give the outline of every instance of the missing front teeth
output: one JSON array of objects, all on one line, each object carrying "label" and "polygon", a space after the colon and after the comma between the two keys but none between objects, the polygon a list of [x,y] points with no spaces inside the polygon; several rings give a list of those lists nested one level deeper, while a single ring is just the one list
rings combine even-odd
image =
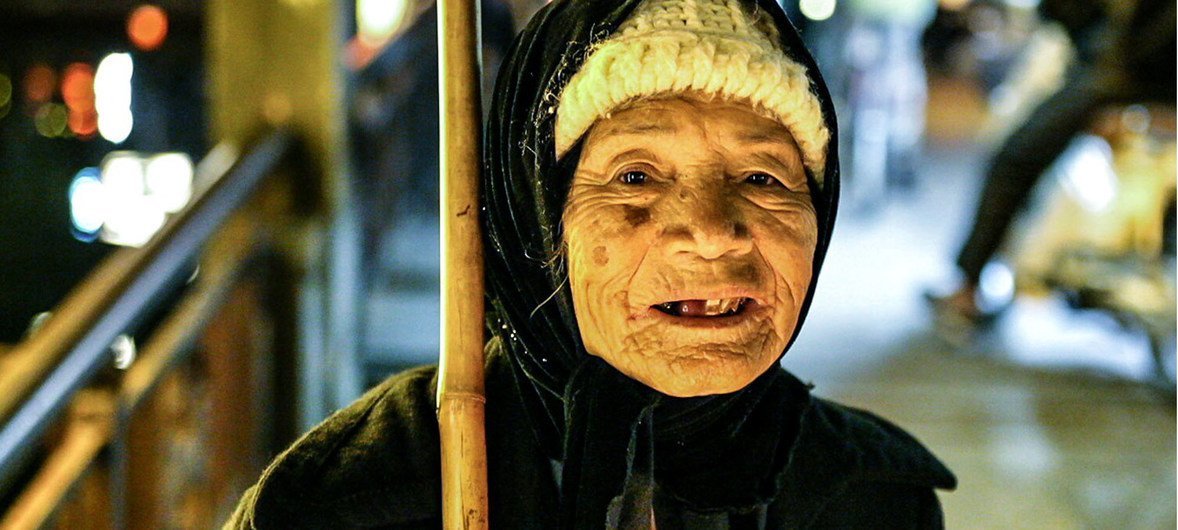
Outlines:
[{"label": "missing front teeth", "polygon": [[674,316],[707,317],[715,317],[730,316],[740,313],[747,304],[749,298],[738,298],[699,300],[686,300],[661,303],[653,307],[662,312]]}]

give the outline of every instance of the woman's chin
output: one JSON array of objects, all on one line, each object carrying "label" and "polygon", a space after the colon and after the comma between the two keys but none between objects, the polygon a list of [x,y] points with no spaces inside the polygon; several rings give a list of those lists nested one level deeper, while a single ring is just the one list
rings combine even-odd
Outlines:
[{"label": "woman's chin", "polygon": [[773,365],[773,360],[761,359],[761,355],[706,350],[687,355],[660,355],[645,357],[637,362],[631,362],[624,366],[605,360],[628,376],[663,394],[674,397],[696,397],[732,393],[743,389]]}]

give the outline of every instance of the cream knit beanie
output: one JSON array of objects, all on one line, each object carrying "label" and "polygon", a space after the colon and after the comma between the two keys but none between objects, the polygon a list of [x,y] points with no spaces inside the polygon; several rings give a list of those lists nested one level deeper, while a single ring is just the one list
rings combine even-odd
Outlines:
[{"label": "cream knit beanie", "polygon": [[799,146],[805,164],[821,184],[830,133],[824,121],[818,97],[812,92],[806,69],[781,51],[779,33],[766,12],[747,13],[739,0],[644,0],[613,34],[592,48],[587,58],[560,95],[555,128],[555,146],[558,159],[598,120],[622,105],[642,97],[689,92],[718,95],[723,98],[749,101],[758,112],[785,124]]}]

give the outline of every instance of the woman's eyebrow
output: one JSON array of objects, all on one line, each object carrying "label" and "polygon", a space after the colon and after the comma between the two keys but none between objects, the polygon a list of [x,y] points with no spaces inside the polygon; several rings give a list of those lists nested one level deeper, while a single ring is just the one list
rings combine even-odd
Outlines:
[{"label": "woman's eyebrow", "polygon": [[640,158],[649,159],[657,163],[659,159],[652,150],[644,148],[634,148],[623,151],[612,156],[607,161],[607,165],[614,165],[617,161],[631,158]]},{"label": "woman's eyebrow", "polygon": [[788,132],[772,131],[760,130],[762,131],[748,131],[737,134],[736,139],[742,148],[749,149],[759,148],[780,155],[788,155],[783,158],[792,161],[800,161],[801,155],[799,148]]}]

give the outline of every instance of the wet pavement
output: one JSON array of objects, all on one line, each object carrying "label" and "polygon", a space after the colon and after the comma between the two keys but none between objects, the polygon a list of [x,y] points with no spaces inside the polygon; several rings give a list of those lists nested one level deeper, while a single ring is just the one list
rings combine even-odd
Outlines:
[{"label": "wet pavement", "polygon": [[980,147],[958,144],[930,148],[918,190],[910,197],[892,200],[872,213],[842,215],[809,320],[798,342],[782,363],[800,377],[815,384],[818,395],[870,410],[903,426],[934,450],[959,477],[958,491],[941,494],[948,528],[1171,529],[1175,527],[1175,413],[1173,398],[1145,384],[1151,368],[1147,346],[1140,337],[1122,332],[1107,316],[1073,311],[1057,296],[1021,296],[994,328],[967,341],[942,339],[935,329],[921,297],[922,289],[951,274],[950,262],[976,195],[976,176],[984,162]]}]

